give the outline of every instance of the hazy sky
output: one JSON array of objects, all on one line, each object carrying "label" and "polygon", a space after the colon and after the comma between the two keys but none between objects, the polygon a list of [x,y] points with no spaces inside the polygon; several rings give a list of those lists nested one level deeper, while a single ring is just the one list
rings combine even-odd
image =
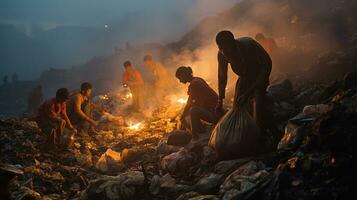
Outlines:
[{"label": "hazy sky", "polygon": [[101,26],[116,20],[125,18],[126,14],[132,12],[139,12],[166,15],[172,13],[176,14],[178,21],[186,20],[188,24],[195,23],[203,17],[214,14],[232,5],[236,0],[0,0],[0,21],[4,22],[21,23],[40,23],[49,27],[60,25],[72,25],[95,26]]},{"label": "hazy sky", "polygon": [[[240,0],[0,0],[0,24],[13,24],[20,30],[31,36],[31,27],[39,27],[43,30],[53,29],[59,26],[68,25],[101,28],[107,27],[106,25],[115,27],[118,32],[118,40],[136,44],[146,42],[157,42],[164,43],[177,41],[183,35],[189,31],[205,17],[211,16],[221,12],[225,9],[230,8],[233,4]],[[18,66],[6,65],[7,69],[0,69],[0,76],[13,73],[18,72],[21,78],[32,78],[38,76],[40,71],[49,68],[46,66],[39,66],[36,70],[28,69],[34,73],[27,73],[23,66]],[[70,63],[65,66],[53,63],[52,66],[64,67],[69,66],[74,63]],[[79,61],[81,64],[93,56],[89,55],[84,59]],[[60,57],[59,60],[66,61],[68,57]],[[123,45],[114,40],[113,44]],[[12,56],[7,55],[7,60],[11,60]],[[109,46],[107,47],[111,52],[113,47]]]}]

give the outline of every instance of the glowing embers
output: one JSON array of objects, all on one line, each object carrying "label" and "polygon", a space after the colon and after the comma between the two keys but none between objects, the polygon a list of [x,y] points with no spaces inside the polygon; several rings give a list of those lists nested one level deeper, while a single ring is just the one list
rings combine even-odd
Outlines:
[{"label": "glowing embers", "polygon": [[187,99],[183,98],[180,98],[176,101],[181,104],[186,104],[187,103]]},{"label": "glowing embers", "polygon": [[99,97],[98,95],[99,99],[104,100],[109,100],[109,96],[106,94],[104,95],[99,95]]},{"label": "glowing embers", "polygon": [[138,123],[132,124],[128,126],[128,129],[131,130],[136,131],[141,130],[144,126],[144,124],[140,122]]}]

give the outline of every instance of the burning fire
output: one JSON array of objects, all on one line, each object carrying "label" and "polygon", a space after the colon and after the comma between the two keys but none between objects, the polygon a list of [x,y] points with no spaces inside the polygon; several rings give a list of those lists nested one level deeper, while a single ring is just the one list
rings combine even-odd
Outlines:
[{"label": "burning fire", "polygon": [[131,130],[132,130],[136,131],[141,129],[142,127],[142,123],[140,122],[129,126],[128,128]]},{"label": "burning fire", "polygon": [[187,99],[183,98],[180,98],[176,101],[181,104],[186,104],[187,103]]},{"label": "burning fire", "polygon": [[132,98],[132,93],[129,93],[125,95],[126,100],[127,99]]},{"label": "burning fire", "polygon": [[99,98],[102,100],[108,100],[109,98],[110,97],[106,94],[104,95],[99,95]]}]

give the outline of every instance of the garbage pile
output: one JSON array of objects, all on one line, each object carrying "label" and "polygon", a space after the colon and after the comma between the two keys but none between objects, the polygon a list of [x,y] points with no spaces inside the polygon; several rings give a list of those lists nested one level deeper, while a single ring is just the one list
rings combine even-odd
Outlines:
[{"label": "garbage pile", "polygon": [[352,195],[352,185],[356,180],[353,175],[352,156],[353,138],[357,131],[357,86],[350,78],[327,86],[322,85],[294,88],[288,80],[269,88],[268,92],[277,122],[284,133],[276,149],[270,153],[238,159],[219,161],[214,151],[208,147],[209,132],[197,141],[190,141],[190,136],[183,132],[172,132],[176,127],[175,115],[179,115],[179,108],[169,117],[163,117],[170,107],[160,107],[153,113],[152,117],[142,121],[140,129],[131,129],[125,124],[116,123],[109,120],[101,123],[99,132],[88,135],[77,135],[72,149],[65,151],[46,150],[42,146],[45,137],[34,122],[27,119],[9,119],[0,121],[1,162],[11,166],[20,172],[15,173],[7,167],[1,167],[1,178],[11,173],[12,182],[0,184],[8,186],[8,193],[1,191],[2,197],[7,195],[13,199],[117,199],[121,200],[134,199],[176,199],[180,200],[227,199],[344,199]]}]

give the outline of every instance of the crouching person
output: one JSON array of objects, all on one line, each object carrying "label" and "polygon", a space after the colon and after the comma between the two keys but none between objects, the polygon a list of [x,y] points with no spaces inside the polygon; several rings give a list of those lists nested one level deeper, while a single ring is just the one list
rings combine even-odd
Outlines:
[{"label": "crouching person", "polygon": [[188,92],[189,97],[183,113],[181,119],[182,128],[186,128],[185,118],[188,117],[190,118],[191,126],[191,131],[193,140],[199,139],[199,135],[206,132],[206,128],[202,121],[204,121],[213,124],[217,123],[219,117],[215,111],[216,104],[218,103],[218,96],[216,92],[201,78],[193,76],[193,70],[189,67],[182,66],[177,69],[176,73],[176,77],[184,84],[189,83]]},{"label": "crouching person", "polygon": [[57,90],[56,97],[46,101],[40,106],[39,110],[39,114],[37,118],[37,122],[42,131],[47,135],[47,141],[46,143],[47,147],[60,148],[64,147],[64,143],[63,139],[64,133],[66,128],[70,129],[75,135],[76,129],[74,128],[67,115],[66,108],[66,101],[69,97],[69,93],[66,88],[62,88]]},{"label": "crouching person", "polygon": [[93,108],[92,104],[89,99],[90,99],[92,92],[92,86],[90,83],[86,82],[81,85],[81,89],[80,93],[77,94],[72,97],[71,97],[69,101],[67,101],[67,110],[69,118],[73,125],[77,127],[78,131],[81,133],[96,132],[95,128],[98,124],[92,117],[92,112]]}]

